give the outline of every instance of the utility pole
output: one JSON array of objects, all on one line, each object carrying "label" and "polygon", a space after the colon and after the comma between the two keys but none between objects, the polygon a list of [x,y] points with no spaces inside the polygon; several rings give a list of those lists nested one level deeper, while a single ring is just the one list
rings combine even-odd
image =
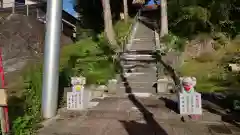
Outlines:
[{"label": "utility pole", "polygon": [[57,111],[58,95],[59,72],[59,62],[60,44],[62,17],[62,0],[48,0],[47,3],[47,11],[46,22],[47,20],[46,26],[44,54],[44,66],[43,77],[42,98],[42,109],[43,117],[47,119],[55,116]]}]

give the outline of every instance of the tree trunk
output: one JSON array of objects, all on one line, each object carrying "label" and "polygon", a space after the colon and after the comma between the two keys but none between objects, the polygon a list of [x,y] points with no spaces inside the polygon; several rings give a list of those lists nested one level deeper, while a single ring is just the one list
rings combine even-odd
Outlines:
[{"label": "tree trunk", "polygon": [[160,36],[162,37],[168,34],[168,25],[167,10],[167,0],[161,0],[161,5],[160,3],[161,7],[161,29]]},{"label": "tree trunk", "polygon": [[124,12],[124,19],[126,23],[128,20],[128,15],[129,17],[128,12],[128,0],[123,0]]},{"label": "tree trunk", "polygon": [[110,44],[112,45],[113,49],[117,49],[118,45],[117,46],[117,42],[115,38],[115,33],[113,28],[112,19],[110,4],[110,0],[102,0],[104,15],[104,24],[105,28],[104,31],[107,38]]}]

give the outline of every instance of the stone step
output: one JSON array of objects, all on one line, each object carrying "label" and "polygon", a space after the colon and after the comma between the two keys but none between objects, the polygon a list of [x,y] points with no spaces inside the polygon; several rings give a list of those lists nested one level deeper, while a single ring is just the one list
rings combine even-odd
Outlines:
[{"label": "stone step", "polygon": [[121,61],[129,61],[141,63],[154,63],[152,62],[156,63],[156,59],[155,58],[143,59],[129,58],[120,58]]},{"label": "stone step", "polygon": [[147,31],[151,32],[153,30],[144,24],[147,22],[148,23],[153,23],[155,22],[147,21],[141,21],[139,24],[139,28],[137,30],[141,32],[142,31]]},{"label": "stone step", "polygon": [[140,50],[138,51],[143,50],[150,50],[155,51],[156,49],[155,43],[140,43],[136,44],[134,42],[130,48],[131,49],[136,50]]},{"label": "stone step", "polygon": [[152,43],[156,40],[153,38],[151,39],[143,40],[133,41],[134,44],[138,44],[145,43],[143,44]]},{"label": "stone step", "polygon": [[141,88],[142,89],[147,88],[147,89],[156,87],[156,79],[155,81],[147,82],[146,81],[144,82],[145,81],[139,82],[134,82],[130,81],[132,82],[118,84],[118,87],[121,88],[125,88],[126,86],[130,86],[132,88]]},{"label": "stone step", "polygon": [[132,67],[127,67],[126,69],[126,67],[122,70],[126,73],[128,73],[132,74],[130,73],[135,74],[141,74],[145,73],[145,72],[150,70],[150,69],[156,72],[156,73],[153,74],[157,74],[157,70],[158,71],[155,65],[155,68],[154,66],[150,67],[145,67],[147,66],[143,67],[138,67],[134,66]]},{"label": "stone step", "polygon": [[[149,34],[152,33],[152,29],[149,28],[145,26],[140,25],[138,26],[141,28],[137,29],[137,33],[136,34],[140,33],[143,35],[141,36],[146,36],[149,37]],[[145,31],[145,35],[144,34]],[[151,22],[150,21],[150,23],[151,23]],[[136,37],[137,37],[137,36],[136,35]]]},{"label": "stone step", "polygon": [[157,73],[155,69],[153,68],[146,68],[141,70],[145,71],[143,72],[134,72],[130,73],[132,72],[126,73],[123,75],[126,77],[135,77],[139,78],[139,77],[143,79],[149,76],[152,77],[153,76],[157,76]]},{"label": "stone step", "polygon": [[126,97],[130,95],[133,95],[137,98],[147,98],[153,96],[157,95],[156,94],[154,91],[153,89],[150,94],[150,92],[134,92],[137,90],[132,90],[134,91],[130,93],[126,93],[125,90],[120,91],[120,89],[117,93],[118,96],[121,97]]},{"label": "stone step", "polygon": [[152,65],[156,66],[157,61],[153,59],[153,60],[148,61],[144,60],[146,61],[142,61],[134,60],[136,61],[132,60],[130,60],[126,61],[128,60],[123,60],[121,61],[121,65],[149,65],[148,68],[151,64]]},{"label": "stone step", "polygon": [[137,67],[148,68],[146,67],[152,68],[153,67],[157,67],[157,64],[155,63],[151,63],[147,64],[135,62],[133,61],[124,61],[126,62],[122,62],[123,69],[124,67],[129,68],[130,68],[134,66]]},{"label": "stone step", "polygon": [[[123,70],[124,72],[129,73],[138,73],[136,74],[144,72],[148,70],[148,68],[150,68],[150,67],[137,67],[133,66],[134,67],[127,67],[126,69],[126,66]],[[151,67],[154,71],[158,72],[157,68],[155,67]]]},{"label": "stone step", "polygon": [[153,37],[149,37],[145,36],[143,37],[137,37],[132,40],[135,41],[139,41],[148,40],[152,38]]},{"label": "stone step", "polygon": [[128,54],[145,54],[154,55],[155,53],[155,51],[153,50],[134,50],[130,49],[132,50],[126,50],[125,52],[121,52],[121,55]]},{"label": "stone step", "polygon": [[125,87],[120,87],[117,91],[117,95],[122,96],[123,96],[127,93],[136,93],[140,94],[138,93],[147,94],[145,93],[153,94],[153,95],[157,93],[155,88],[151,87],[147,87],[143,88],[141,87],[137,88],[133,87],[130,87],[130,89],[126,89]]},{"label": "stone step", "polygon": [[[154,41],[148,41],[146,42],[142,41],[138,41],[136,42],[135,40],[133,43],[132,41],[132,46],[130,47],[137,46],[144,46],[142,45],[149,46],[155,46],[155,45]],[[140,47],[139,49],[141,49]]]},{"label": "stone step", "polygon": [[132,74],[133,75],[125,76],[125,80],[128,82],[147,82],[151,83],[152,82],[156,82],[157,81],[157,77],[155,73],[155,75],[150,75],[140,74],[136,75]]},{"label": "stone step", "polygon": [[132,41],[140,41],[144,40],[151,41],[154,39],[154,33],[152,30],[151,32],[147,31],[140,31],[136,33],[135,36],[135,40]]},{"label": "stone step", "polygon": [[152,37],[153,33],[153,30],[152,30],[148,28],[143,28],[145,29],[138,30],[136,34],[135,33],[135,38],[142,37]]},{"label": "stone step", "polygon": [[136,64],[138,63],[131,64],[127,64],[129,63],[125,64],[124,63],[123,68],[127,69],[132,68],[147,68],[150,66],[146,64]]},{"label": "stone step", "polygon": [[154,56],[147,54],[124,54],[120,56],[120,58],[125,59],[135,59],[146,60],[150,60],[154,59]]},{"label": "stone step", "polygon": [[137,78],[137,80],[141,79],[144,80],[152,78],[154,78],[158,75],[156,73],[152,73],[149,75],[144,72],[140,72],[126,73],[125,71],[124,76],[125,78],[129,80],[136,80]]},{"label": "stone step", "polygon": [[152,59],[152,55],[150,54],[131,54],[125,53],[120,56],[125,57],[151,57]]}]

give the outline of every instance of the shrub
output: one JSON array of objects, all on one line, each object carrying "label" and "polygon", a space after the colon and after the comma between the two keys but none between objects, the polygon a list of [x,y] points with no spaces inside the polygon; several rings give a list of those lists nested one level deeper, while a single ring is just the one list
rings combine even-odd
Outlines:
[{"label": "shrub", "polygon": [[184,51],[186,43],[186,39],[181,38],[175,35],[170,33],[170,34],[163,37],[162,39],[163,43],[165,43],[168,48],[171,48],[177,51],[182,52]]},{"label": "shrub", "polygon": [[229,43],[229,39],[226,35],[225,33],[217,32],[216,32],[212,34],[212,38],[214,39],[216,43],[214,44],[217,44],[221,46],[224,46],[228,44]]},{"label": "shrub", "polygon": [[41,119],[41,115],[40,111],[41,107],[41,99],[42,75],[42,71],[39,65],[34,65],[36,66],[31,67],[29,71],[25,73],[25,75],[24,79],[26,84],[26,88],[23,93],[22,97],[24,102],[23,103],[22,105],[24,109],[24,115],[16,118],[13,122],[12,128],[12,132],[16,135],[32,135],[36,133],[37,132],[35,132],[39,125],[37,124],[39,123]]},{"label": "shrub", "polygon": [[[64,70],[65,74],[65,77],[69,78],[72,76],[85,76],[88,84],[102,84],[106,83],[108,79],[112,79],[112,77],[114,77],[115,72],[114,65],[112,57],[114,54],[113,50],[109,47],[108,43],[102,38],[97,42],[92,41],[89,37],[89,39],[85,39],[80,41],[73,45],[64,47],[63,49],[63,53],[66,54],[62,57],[62,61],[61,70]],[[70,79],[65,79],[68,80]]]},{"label": "shrub", "polygon": [[202,53],[201,55],[194,59],[197,60],[197,61],[202,63],[207,62],[213,62],[215,60],[215,56],[211,53]]}]

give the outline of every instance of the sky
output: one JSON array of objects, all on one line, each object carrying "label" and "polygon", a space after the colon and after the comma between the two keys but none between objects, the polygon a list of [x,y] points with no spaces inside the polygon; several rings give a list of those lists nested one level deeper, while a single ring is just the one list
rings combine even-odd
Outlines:
[{"label": "sky", "polygon": [[63,10],[70,14],[71,15],[75,17],[77,17],[77,12],[75,12],[74,8],[73,10],[74,0],[63,0]]},{"label": "sky", "polygon": [[[155,4],[154,0],[152,0],[148,1],[145,5],[147,6],[150,5],[154,5]],[[160,0],[157,0],[157,4],[160,4]]]}]

